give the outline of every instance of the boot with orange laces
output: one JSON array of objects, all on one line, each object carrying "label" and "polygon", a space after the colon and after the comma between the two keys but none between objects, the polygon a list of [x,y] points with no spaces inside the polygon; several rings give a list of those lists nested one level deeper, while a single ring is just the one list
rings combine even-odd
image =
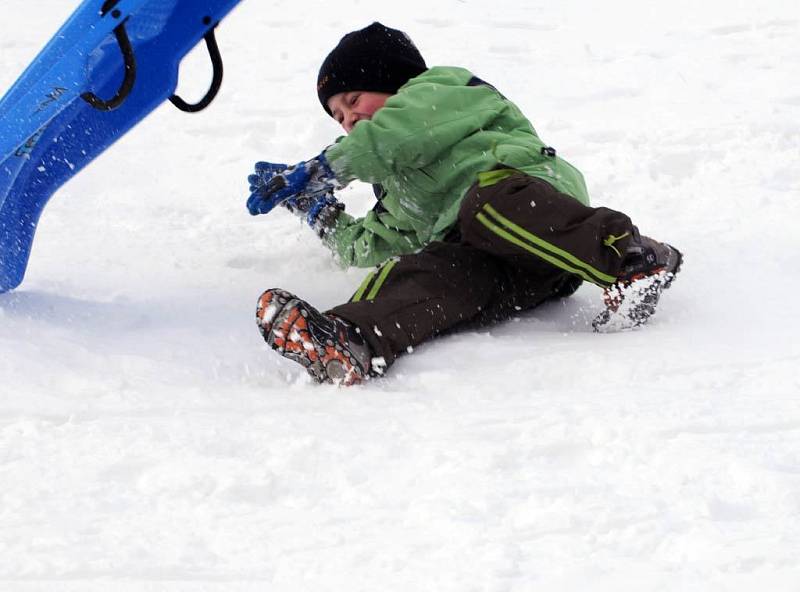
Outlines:
[{"label": "boot with orange laces", "polygon": [[638,230],[634,226],[633,238],[623,254],[623,265],[616,282],[604,290],[604,300],[606,309],[595,318],[592,324],[596,332],[607,333],[631,329],[646,323],[654,313],[663,290],[670,287],[682,264],[682,254],[672,246],[639,234]]},{"label": "boot with orange laces", "polygon": [[260,332],[270,347],[285,357],[300,363],[317,382],[348,386],[362,382],[370,376],[371,351],[354,326],[335,316],[322,314],[308,303],[288,292],[280,289],[271,289],[263,293],[259,300],[256,315]]}]

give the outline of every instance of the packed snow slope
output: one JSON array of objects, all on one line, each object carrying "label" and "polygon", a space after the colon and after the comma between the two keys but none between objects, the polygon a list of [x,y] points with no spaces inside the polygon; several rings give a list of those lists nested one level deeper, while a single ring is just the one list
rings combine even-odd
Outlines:
[{"label": "packed snow slope", "polygon": [[[402,2],[245,0],[218,29],[227,72],[220,98],[205,113],[189,117],[166,104],[61,190],[44,212],[25,283],[0,299],[0,590],[6,590],[551,591],[787,591],[800,589],[800,331],[798,255],[800,248],[800,14],[795,1],[678,0],[589,2],[410,0]],[[325,308],[348,299],[368,270],[340,270],[309,230],[282,209],[255,219],[245,209],[247,175],[256,159],[295,162],[317,153],[340,133],[318,105],[314,89],[318,64],[343,34],[376,20],[408,31],[430,64],[467,66],[520,105],[545,140],[585,173],[594,203],[624,210],[646,234],[675,244],[687,254],[684,268],[649,327],[625,334],[594,335],[589,323],[601,306],[601,290],[586,285],[566,303],[543,308],[491,329],[463,332],[425,345],[398,361],[390,376],[350,390],[313,384],[301,368],[267,350],[253,324],[256,299],[264,289],[280,285]],[[4,0],[0,39],[0,89],[7,89],[78,2]],[[203,94],[211,77],[208,59],[201,47],[183,65],[180,93],[190,100]],[[356,184],[341,194],[350,212],[364,212],[373,204],[369,186]]]}]

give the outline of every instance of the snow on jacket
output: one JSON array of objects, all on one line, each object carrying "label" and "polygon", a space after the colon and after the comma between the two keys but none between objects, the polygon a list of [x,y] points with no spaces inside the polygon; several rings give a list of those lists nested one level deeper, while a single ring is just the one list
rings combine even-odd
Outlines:
[{"label": "snow on jacket", "polygon": [[514,104],[466,69],[453,67],[434,67],[409,81],[368,120],[359,121],[347,136],[340,137],[325,153],[338,179],[346,184],[355,179],[382,186],[386,190],[379,207],[358,220],[342,211],[337,218],[333,232],[328,233],[326,241],[344,265],[363,267],[378,265],[392,256],[414,252],[431,242],[442,239],[455,224],[462,199],[469,187],[479,181],[490,184],[493,176],[485,174],[498,169],[513,169],[546,180],[561,191],[588,205],[589,200],[583,177],[577,169],[547,149],[528,120]]}]

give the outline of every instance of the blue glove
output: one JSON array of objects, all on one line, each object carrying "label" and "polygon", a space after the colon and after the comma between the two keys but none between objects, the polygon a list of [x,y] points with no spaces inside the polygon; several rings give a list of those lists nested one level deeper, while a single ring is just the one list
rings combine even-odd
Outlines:
[{"label": "blue glove", "polygon": [[257,163],[255,174],[248,177],[252,192],[247,202],[248,211],[253,215],[269,213],[276,206],[285,202],[287,206],[308,213],[306,207],[298,208],[298,200],[307,201],[324,196],[341,187],[329,166],[323,152],[315,158],[287,167],[281,164],[267,163]]},{"label": "blue glove", "polygon": [[264,187],[275,175],[282,172],[290,166],[286,164],[263,162],[257,162],[255,165],[255,173],[248,176],[249,188],[250,192],[253,193]]}]

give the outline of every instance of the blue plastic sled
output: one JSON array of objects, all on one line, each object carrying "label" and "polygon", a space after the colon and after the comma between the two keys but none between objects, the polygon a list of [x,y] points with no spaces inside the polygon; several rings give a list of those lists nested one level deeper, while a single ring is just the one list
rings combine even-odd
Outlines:
[{"label": "blue plastic sled", "polygon": [[[222,78],[222,63],[214,36],[214,28],[240,0],[85,0],[0,101],[0,293],[16,288],[24,277],[37,224],[43,208],[56,190],[165,100],[170,99],[178,108],[189,112],[200,111],[211,102],[219,89]],[[208,94],[199,103],[189,104],[173,94],[177,85],[179,64],[183,57],[204,38],[215,70]]]}]

